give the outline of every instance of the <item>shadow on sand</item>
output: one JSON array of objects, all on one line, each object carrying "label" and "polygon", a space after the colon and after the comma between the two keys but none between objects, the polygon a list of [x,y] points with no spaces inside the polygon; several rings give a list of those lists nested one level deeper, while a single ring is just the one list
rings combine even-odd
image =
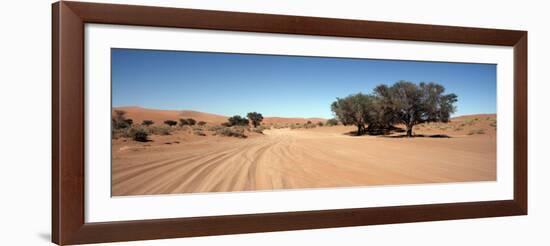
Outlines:
[{"label": "shadow on sand", "polygon": [[[443,134],[427,135],[421,134],[418,134],[414,135],[410,138],[451,138],[450,136]],[[381,136],[381,137],[390,138],[407,138],[407,135],[405,134],[400,134],[402,135],[385,136]]]},{"label": "shadow on sand", "polygon": [[[357,131],[353,131],[342,134],[345,135],[354,137],[369,136],[377,136],[387,138],[405,138],[409,137],[405,134],[393,135],[391,134],[398,133],[403,133],[407,131],[403,129],[398,127],[394,127],[390,129],[372,130],[368,130],[364,133],[360,135],[357,135]],[[416,134],[411,137],[414,138],[453,138],[449,136],[444,134],[427,135],[423,134]]]},{"label": "shadow on sand", "polygon": [[398,127],[390,127],[392,128],[382,129],[367,129],[365,133],[358,135],[357,136],[357,131],[352,131],[342,134],[345,135],[354,137],[369,136],[385,136],[390,135],[394,133],[400,133],[407,132],[403,129]]}]

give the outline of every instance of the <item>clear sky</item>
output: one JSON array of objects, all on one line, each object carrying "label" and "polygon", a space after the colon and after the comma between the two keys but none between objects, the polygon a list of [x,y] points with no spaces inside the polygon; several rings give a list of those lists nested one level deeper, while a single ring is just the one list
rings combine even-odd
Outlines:
[{"label": "clear sky", "polygon": [[114,107],[125,106],[139,106],[147,108],[179,110],[193,110],[229,116],[234,115],[246,115],[247,112],[256,111],[266,116],[297,117],[318,117],[329,118],[333,117],[330,106],[336,97],[342,97],[359,92],[370,93],[374,87],[380,84],[390,85],[399,80],[407,80],[415,83],[426,82],[435,82],[443,85],[448,93],[454,93],[458,95],[457,111],[454,115],[460,115],[484,113],[496,113],[496,64],[476,64],[337,58],[242,54],[121,49],[112,49],[112,102]]}]

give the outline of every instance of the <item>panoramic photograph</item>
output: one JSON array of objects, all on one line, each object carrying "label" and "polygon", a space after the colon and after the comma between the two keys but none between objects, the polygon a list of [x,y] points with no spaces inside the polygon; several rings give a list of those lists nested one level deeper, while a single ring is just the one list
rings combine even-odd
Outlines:
[{"label": "panoramic photograph", "polygon": [[111,53],[111,196],[122,196],[305,189],[322,189],[354,187],[496,181],[496,64],[436,62],[280,55],[151,50],[112,48]]}]

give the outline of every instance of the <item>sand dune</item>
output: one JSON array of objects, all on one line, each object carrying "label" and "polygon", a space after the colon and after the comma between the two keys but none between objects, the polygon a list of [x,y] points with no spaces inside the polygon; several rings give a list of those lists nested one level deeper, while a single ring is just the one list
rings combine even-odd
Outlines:
[{"label": "sand dune", "polygon": [[134,122],[139,123],[145,120],[153,120],[157,124],[162,124],[166,120],[177,120],[181,118],[193,118],[198,121],[204,121],[208,123],[215,124],[219,124],[227,121],[227,117],[225,116],[194,111],[188,110],[166,110],[150,109],[139,107],[118,107],[113,110],[121,110],[126,112],[126,117],[134,120]]},{"label": "sand dune", "polygon": [[[198,121],[204,121],[210,124],[215,124],[217,125],[226,122],[230,116],[219,115],[189,110],[165,110],[151,109],[139,107],[118,107],[113,110],[121,110],[126,112],[126,117],[135,121],[133,122],[139,123],[145,120],[153,120],[157,125],[162,124],[166,120],[177,120],[181,118],[192,118]],[[302,118],[280,117],[264,117],[263,124],[289,124],[298,123],[303,124],[309,121],[314,123],[327,121],[326,119],[320,118]],[[247,115],[241,115],[244,117]]]},{"label": "sand dune", "polygon": [[[264,135],[257,134],[245,139],[215,136],[197,136],[181,132],[168,136],[153,136],[152,142],[142,143],[121,139],[113,140],[112,195],[132,195],[262,190],[342,187],[356,186],[478,181],[494,181],[496,177],[496,139],[495,128],[489,125],[495,115],[467,117],[453,122],[452,128],[441,130],[441,125],[431,124],[415,129],[417,134],[445,134],[452,138],[399,138],[399,132],[392,136],[368,136],[354,137],[346,134],[355,128],[343,126],[291,130],[287,128],[266,130]],[[470,134],[471,129],[484,128],[484,134]]]}]

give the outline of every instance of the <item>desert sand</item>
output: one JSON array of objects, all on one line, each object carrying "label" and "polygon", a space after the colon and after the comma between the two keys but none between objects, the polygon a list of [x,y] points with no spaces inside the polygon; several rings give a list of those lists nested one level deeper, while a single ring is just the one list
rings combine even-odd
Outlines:
[{"label": "desert sand", "polygon": [[[112,140],[112,196],[185,193],[320,188],[383,185],[393,185],[482,181],[496,181],[496,115],[474,115],[455,118],[449,123],[423,124],[414,128],[414,133],[419,137],[405,138],[398,132],[385,136],[351,136],[350,132],[356,129],[351,126],[328,126],[309,129],[293,129],[285,128],[264,130],[264,134],[250,133],[248,138],[240,138],[208,135],[199,136],[186,131],[176,131],[166,136],[152,135],[151,141],[143,143],[121,138]],[[139,114],[126,109],[130,118]],[[143,117],[152,117],[141,110]],[[211,123],[218,123],[213,116]]]}]

